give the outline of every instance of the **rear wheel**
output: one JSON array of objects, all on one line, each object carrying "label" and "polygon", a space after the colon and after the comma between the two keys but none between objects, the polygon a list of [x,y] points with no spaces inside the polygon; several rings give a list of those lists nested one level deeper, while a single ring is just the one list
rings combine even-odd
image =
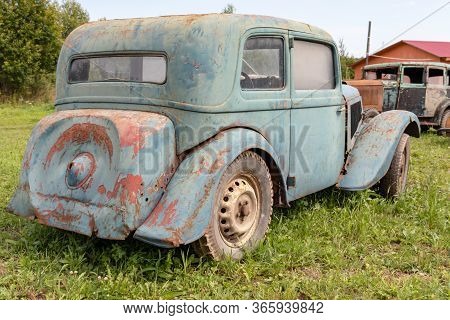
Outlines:
[{"label": "rear wheel", "polygon": [[[439,129],[450,129],[450,110],[446,110],[442,116],[440,124]],[[445,131],[439,131],[438,133],[441,135],[450,135],[450,133],[449,133]]]},{"label": "rear wheel", "polygon": [[253,152],[247,151],[242,154],[231,163],[223,174],[216,193],[215,202],[210,223],[203,237],[194,244],[194,248],[199,256],[209,256],[216,260],[229,256],[234,259],[242,259],[245,250],[251,250],[264,238],[271,220],[272,208],[272,182],[268,167],[260,156]]},{"label": "rear wheel", "polygon": [[397,147],[392,161],[389,169],[385,176],[380,180],[379,189],[380,193],[385,197],[390,198],[397,197],[404,192],[406,188],[409,166],[410,152],[410,148],[409,135],[403,134]]}]

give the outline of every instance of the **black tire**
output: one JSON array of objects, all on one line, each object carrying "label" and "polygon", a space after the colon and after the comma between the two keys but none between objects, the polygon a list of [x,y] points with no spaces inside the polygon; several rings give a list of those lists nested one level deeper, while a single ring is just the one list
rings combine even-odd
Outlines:
[{"label": "black tire", "polygon": [[266,164],[260,156],[253,152],[247,151],[238,156],[226,169],[220,181],[216,194],[210,223],[203,237],[192,245],[199,256],[208,256],[216,260],[220,260],[228,256],[234,259],[241,259],[246,251],[253,249],[265,237],[271,220],[273,199],[273,191],[270,173]]},{"label": "black tire", "polygon": [[387,198],[393,198],[397,197],[401,194],[406,190],[407,179],[409,167],[410,151],[410,138],[408,134],[403,134],[397,147],[392,161],[389,169],[385,176],[380,180],[379,189],[380,194]]},{"label": "black tire", "polygon": [[[448,128],[450,128],[450,109],[444,112],[441,118],[440,124],[439,125],[439,129]],[[438,131],[438,134],[441,135],[447,135],[447,137],[450,133],[448,133],[444,131]]]}]

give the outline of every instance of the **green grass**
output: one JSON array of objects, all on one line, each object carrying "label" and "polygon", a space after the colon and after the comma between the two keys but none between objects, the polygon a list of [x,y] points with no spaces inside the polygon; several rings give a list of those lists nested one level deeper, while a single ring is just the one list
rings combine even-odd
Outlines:
[{"label": "green grass", "polygon": [[370,191],[351,193],[330,189],[294,202],[290,209],[275,210],[268,239],[256,250],[240,262],[229,261],[215,262],[196,258],[190,247],[171,250],[163,250],[132,240],[121,242],[93,239],[40,225],[7,213],[5,208],[16,186],[23,152],[33,125],[43,116],[52,110],[51,105],[0,105],[0,299],[7,299],[182,299],[449,299],[449,170],[450,140],[430,133],[412,141],[412,158],[408,193],[395,202],[387,201]]}]

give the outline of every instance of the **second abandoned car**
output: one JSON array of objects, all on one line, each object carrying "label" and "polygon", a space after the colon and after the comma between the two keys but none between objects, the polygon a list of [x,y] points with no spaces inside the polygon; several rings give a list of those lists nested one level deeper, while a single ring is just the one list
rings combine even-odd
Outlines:
[{"label": "second abandoned car", "polygon": [[161,247],[174,247],[194,242],[197,253],[219,259],[226,255],[238,258],[264,238],[269,226],[273,206],[288,206],[291,201],[334,185],[345,190],[364,190],[379,183],[381,193],[395,197],[405,189],[409,159],[409,134],[418,138],[420,131],[418,117],[407,111],[393,111],[380,114],[368,123],[361,122],[362,103],[357,89],[342,85],[337,49],[329,34],[311,25],[269,17],[218,14],[214,15],[178,16],[89,23],[75,30],[65,42],[58,62],[56,112],[41,120],[33,131],[24,156],[19,186],[9,206],[10,210],[20,216],[37,219],[40,223],[86,235],[109,239],[124,239],[130,235],[139,240]]},{"label": "second abandoned car", "polygon": [[417,115],[423,128],[435,127],[437,129],[445,129],[450,130],[450,64],[431,62],[395,62],[388,63],[369,65],[363,68],[363,80],[349,80],[347,83],[357,88],[361,94],[365,109],[373,108],[380,112],[392,110],[405,110],[410,111]]}]

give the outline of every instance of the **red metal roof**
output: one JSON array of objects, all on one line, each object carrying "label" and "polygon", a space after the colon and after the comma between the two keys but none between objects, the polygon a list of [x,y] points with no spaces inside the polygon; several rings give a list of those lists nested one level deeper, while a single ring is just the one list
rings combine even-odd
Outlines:
[{"label": "red metal roof", "polygon": [[450,42],[427,41],[420,41],[404,40],[401,42],[403,42],[427,52],[441,58],[444,57],[450,57]]}]

